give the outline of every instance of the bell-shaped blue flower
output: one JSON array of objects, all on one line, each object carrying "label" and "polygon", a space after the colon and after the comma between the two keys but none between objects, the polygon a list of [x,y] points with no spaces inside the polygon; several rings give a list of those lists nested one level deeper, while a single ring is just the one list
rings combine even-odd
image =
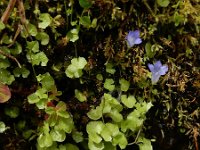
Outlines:
[{"label": "bell-shaped blue flower", "polygon": [[127,43],[129,47],[133,47],[134,45],[142,43],[142,41],[140,37],[140,33],[139,30],[134,30],[136,31],[129,31],[129,32],[125,39],[126,39]]},{"label": "bell-shaped blue flower", "polygon": [[157,83],[161,75],[165,75],[168,70],[168,66],[166,65],[161,65],[163,64],[159,61],[157,61],[153,64],[148,64],[148,68],[149,68],[152,74],[152,78],[151,79],[153,84]]}]

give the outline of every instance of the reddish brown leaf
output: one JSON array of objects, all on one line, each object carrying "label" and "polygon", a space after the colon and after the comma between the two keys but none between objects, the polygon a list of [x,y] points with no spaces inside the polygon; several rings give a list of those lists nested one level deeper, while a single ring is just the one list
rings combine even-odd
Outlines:
[{"label": "reddish brown leaf", "polygon": [[9,87],[8,86],[3,84],[3,83],[0,82],[0,103],[4,103],[8,101],[11,97],[11,93]]}]

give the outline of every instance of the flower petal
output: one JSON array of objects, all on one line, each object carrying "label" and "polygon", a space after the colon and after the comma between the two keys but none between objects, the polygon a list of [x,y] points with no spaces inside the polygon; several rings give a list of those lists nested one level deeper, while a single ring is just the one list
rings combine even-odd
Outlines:
[{"label": "flower petal", "polygon": [[127,42],[129,47],[133,47],[134,46],[134,42],[133,38],[128,38]]},{"label": "flower petal", "polygon": [[138,30],[134,30],[136,31],[130,31],[133,37],[134,36],[135,38],[139,38],[140,36],[140,31]]},{"label": "flower petal", "polygon": [[156,61],[154,64],[155,70],[158,71],[161,69],[159,68],[163,66],[162,65],[161,61]]},{"label": "flower petal", "polygon": [[159,73],[161,75],[165,75],[168,70],[168,66],[166,65],[164,65],[160,68]]},{"label": "flower petal", "polygon": [[137,38],[136,40],[135,38],[134,44],[138,44],[142,43],[142,42],[141,38]]},{"label": "flower petal", "polygon": [[129,47],[132,47],[134,44],[135,38],[131,35],[133,34],[129,32],[127,36],[126,37],[127,42]]},{"label": "flower petal", "polygon": [[148,67],[149,69],[152,73],[155,72],[154,69],[154,65],[152,64],[148,64]]},{"label": "flower petal", "polygon": [[157,83],[160,77],[160,74],[158,73],[152,73],[152,78],[151,79],[153,84]]},{"label": "flower petal", "polygon": [[128,35],[125,37],[126,40],[129,47],[132,47],[136,44],[140,44],[142,41],[140,37],[140,33],[139,30],[134,30],[136,31],[129,31]]}]

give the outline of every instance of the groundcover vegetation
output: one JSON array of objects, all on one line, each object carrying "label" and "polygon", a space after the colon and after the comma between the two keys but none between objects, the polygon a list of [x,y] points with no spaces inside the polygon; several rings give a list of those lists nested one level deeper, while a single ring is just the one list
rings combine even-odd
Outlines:
[{"label": "groundcover vegetation", "polygon": [[200,136],[200,124],[199,120],[200,110],[200,76],[199,72],[200,66],[200,7],[199,0],[9,0],[0,0],[0,7],[0,138],[0,147],[4,150],[23,150],[27,149],[34,150],[115,150],[121,149],[158,150],[162,149],[199,150]]}]

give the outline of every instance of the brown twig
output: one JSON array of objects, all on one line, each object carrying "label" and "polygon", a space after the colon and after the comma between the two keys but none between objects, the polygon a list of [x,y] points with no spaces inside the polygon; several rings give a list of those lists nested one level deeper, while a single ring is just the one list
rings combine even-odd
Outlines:
[{"label": "brown twig", "polygon": [[18,24],[18,27],[14,37],[13,42],[9,45],[6,47],[11,47],[15,42],[18,36],[22,30],[22,25],[23,25],[28,34],[31,39],[32,41],[32,39],[29,33],[26,20],[26,17],[24,5],[22,0],[17,0],[17,6],[18,10],[21,23]]},{"label": "brown twig", "polygon": [[25,12],[24,5],[22,0],[17,0],[17,5],[20,19],[21,23],[18,24],[18,27],[14,37],[13,42],[9,45],[7,46],[10,47],[15,43],[15,42],[18,36],[22,30],[22,25],[24,25],[24,27],[28,34],[30,34],[28,32],[28,28],[26,22],[26,17]]},{"label": "brown twig", "polygon": [[28,26],[27,27],[27,22],[25,10],[23,1],[22,0],[18,0],[18,9],[21,23],[24,27],[24,28],[31,40],[33,40],[29,33]]},{"label": "brown twig", "polygon": [[15,33],[14,37],[12,41],[12,43],[7,46],[8,48],[12,46],[12,44],[13,46],[18,36],[21,32],[22,31],[22,27],[21,24],[18,24],[18,27],[16,32]]},{"label": "brown twig", "polygon": [[195,127],[193,129],[193,135],[195,147],[195,150],[199,150],[198,141],[197,136],[198,138],[199,132],[198,134],[198,129],[199,128]]},{"label": "brown twig", "polygon": [[26,24],[26,17],[25,12],[24,5],[22,0],[18,0],[18,8],[20,19],[22,24]]},{"label": "brown twig", "polygon": [[6,24],[11,12],[13,9],[15,5],[16,1],[17,0],[10,0],[6,9],[1,18],[1,21],[5,24]]},{"label": "brown twig", "polygon": [[7,54],[1,50],[0,49],[0,54],[1,54],[13,60],[17,63],[18,67],[21,68],[21,65],[17,59],[13,56],[9,54]]}]

